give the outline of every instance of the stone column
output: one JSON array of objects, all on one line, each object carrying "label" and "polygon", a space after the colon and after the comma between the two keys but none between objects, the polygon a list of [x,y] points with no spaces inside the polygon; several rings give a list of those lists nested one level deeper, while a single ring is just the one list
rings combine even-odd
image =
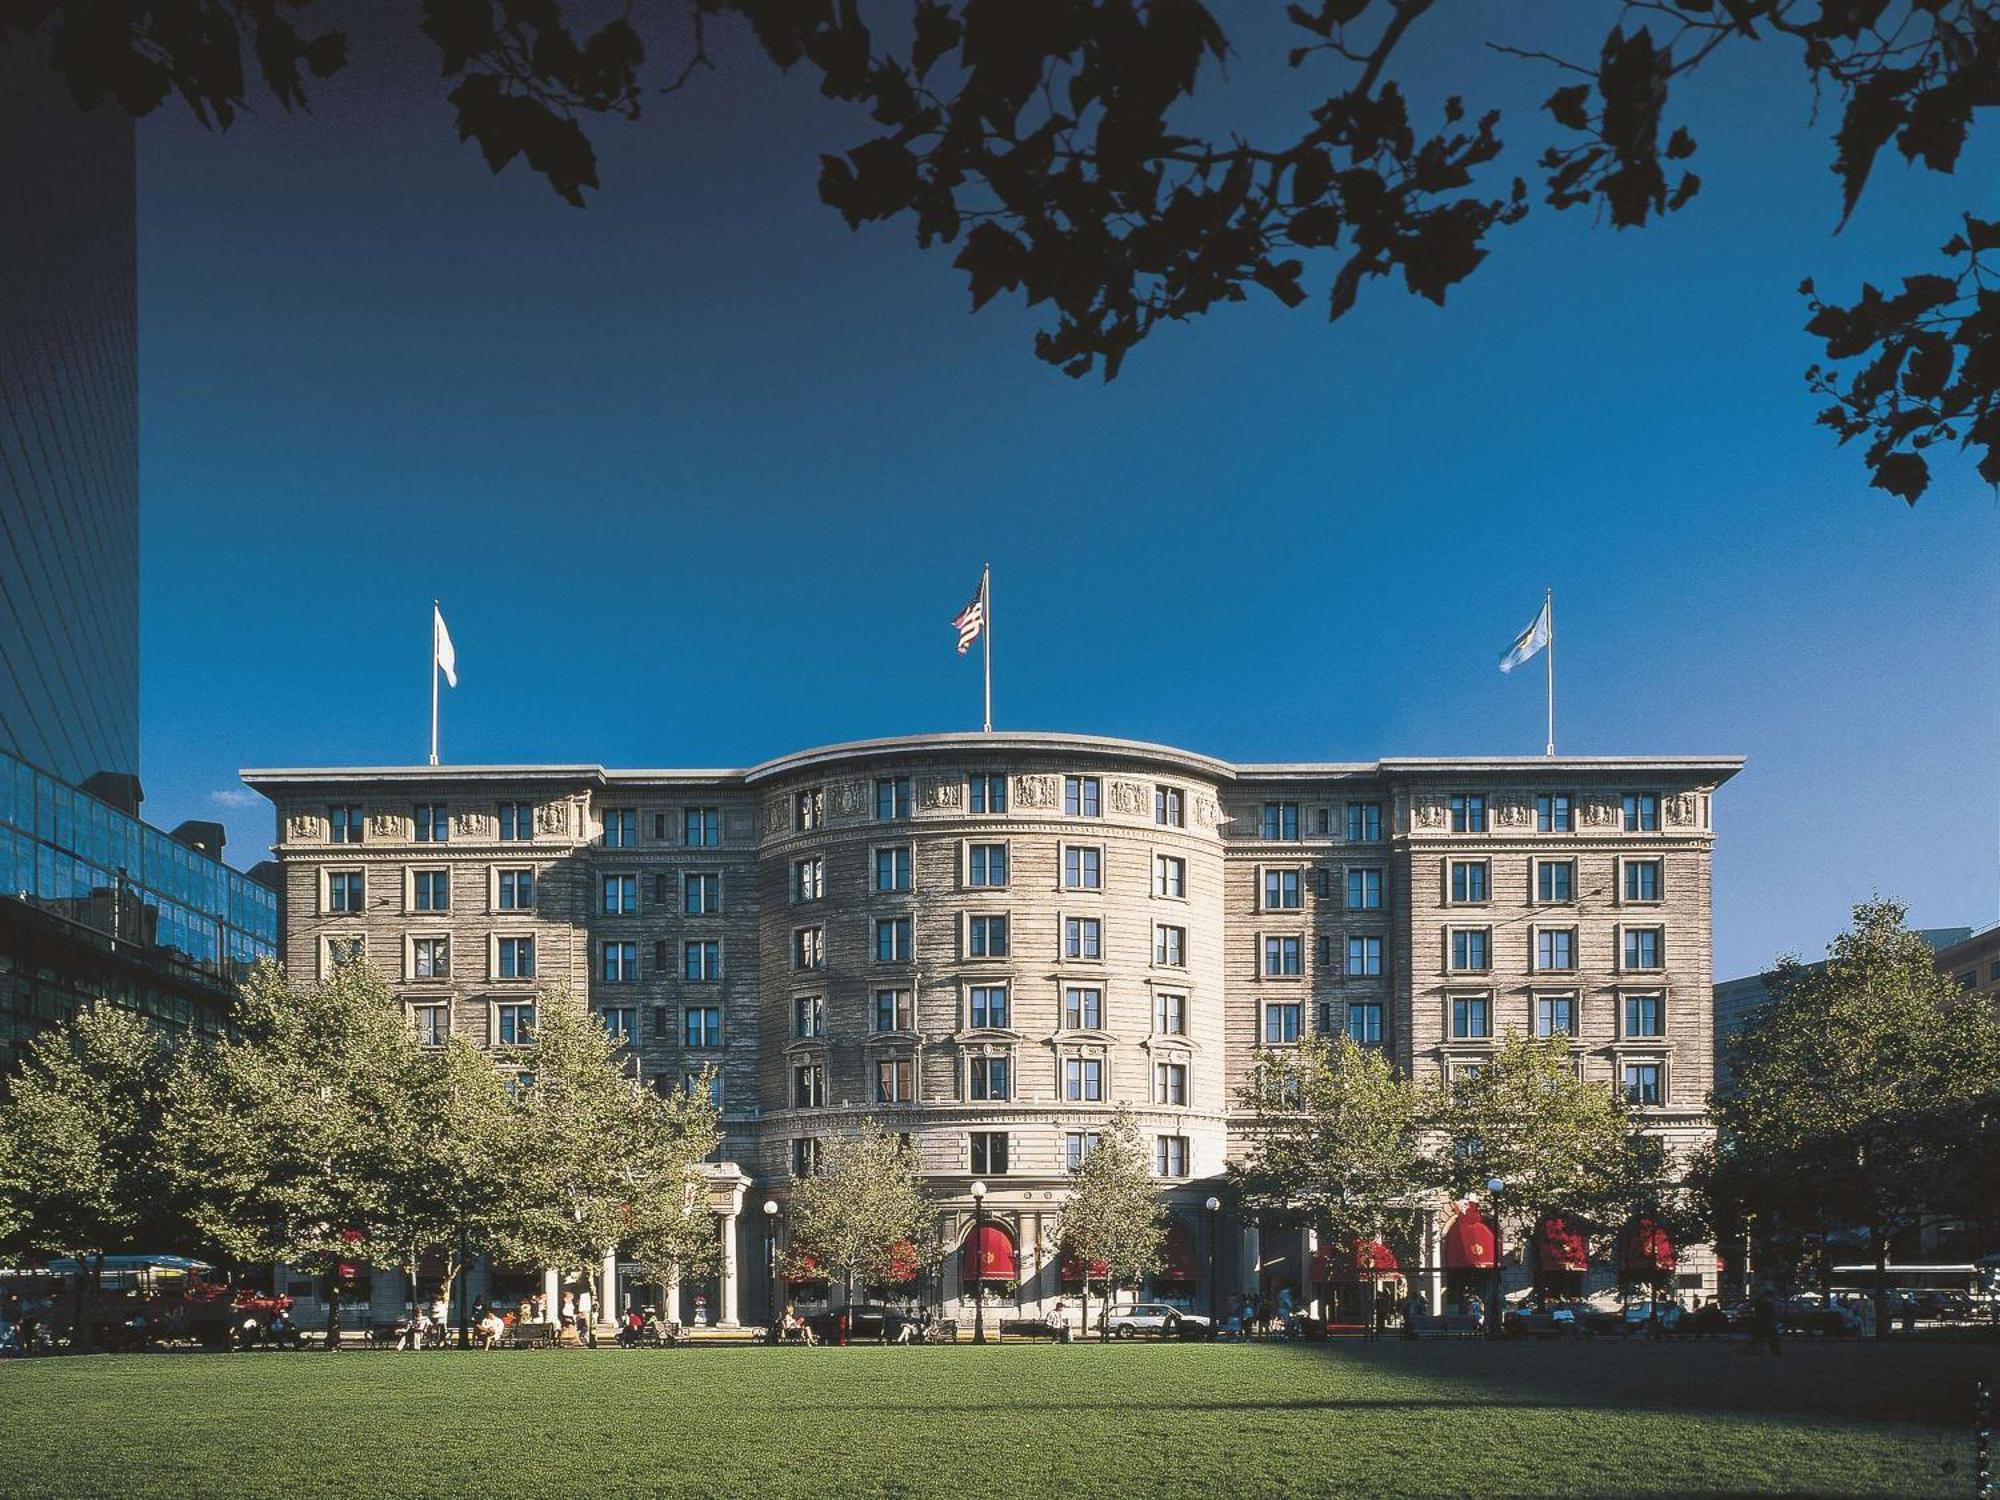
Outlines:
[{"label": "stone column", "polygon": [[721,1263],[719,1277],[719,1304],[717,1326],[721,1328],[735,1328],[739,1326],[739,1279],[737,1242],[740,1213],[735,1206],[721,1219]]},{"label": "stone column", "polygon": [[1242,1227],[1241,1291],[1256,1294],[1261,1288],[1261,1231],[1255,1223],[1246,1223]]},{"label": "stone column", "polygon": [[665,1304],[661,1311],[662,1318],[669,1321],[682,1321],[681,1304],[681,1283],[677,1267],[668,1277],[665,1286]]},{"label": "stone column", "polygon": [[543,1280],[543,1290],[545,1301],[545,1319],[552,1325],[559,1321],[561,1301],[561,1274],[556,1268],[545,1268]]},{"label": "stone column", "polygon": [[616,1325],[621,1311],[617,1305],[618,1283],[617,1271],[618,1257],[615,1249],[605,1251],[602,1264],[601,1291],[598,1301],[597,1320],[600,1325]]},{"label": "stone column", "polygon": [[1319,1290],[1311,1278],[1312,1263],[1318,1247],[1318,1230],[1308,1227],[1303,1234],[1303,1263],[1306,1269],[1301,1281],[1301,1308],[1309,1316],[1316,1318],[1324,1316],[1320,1303]]}]

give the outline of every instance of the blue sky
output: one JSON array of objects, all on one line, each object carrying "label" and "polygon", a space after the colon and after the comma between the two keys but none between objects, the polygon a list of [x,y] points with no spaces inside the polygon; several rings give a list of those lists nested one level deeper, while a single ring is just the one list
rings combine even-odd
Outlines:
[{"label": "blue sky", "polygon": [[[816,201],[817,152],[866,138],[867,122],[724,40],[722,68],[635,125],[599,127],[602,191],[579,213],[516,167],[497,179],[457,140],[422,50],[357,39],[357,72],[318,91],[312,116],[261,115],[215,137],[168,108],[140,127],[144,764],[150,820],[224,816],[241,864],[270,838],[269,810],[231,790],[241,765],[420,762],[428,737],[427,609],[440,595],[458,645],[462,685],[445,699],[446,760],[726,766],[849,737],[978,726],[978,662],[954,656],[949,619],[993,561],[998,724],[1158,739],[1241,760],[1540,751],[1541,673],[1498,674],[1494,662],[1550,586],[1558,596],[1558,749],[1578,753],[1745,753],[1751,764],[1718,802],[1717,975],[1751,971],[1785,948],[1816,955],[1860,897],[1898,895],[1923,926],[1993,920],[2000,807],[2000,508],[1967,464],[1950,467],[1915,511],[1866,487],[1865,470],[1812,425],[1797,281],[1810,273],[1829,291],[1926,268],[1970,182],[1991,181],[1995,153],[1969,155],[1956,184],[1885,163],[1844,235],[1827,145],[1787,72],[1718,71],[1689,96],[1705,190],[1686,213],[1641,234],[1539,209],[1440,310],[1379,283],[1341,325],[1259,299],[1154,336],[1113,385],[1074,382],[1031,358],[1034,313],[1007,302],[971,316],[962,278],[897,224],[852,233]],[[1482,54],[1473,33],[1433,38],[1414,87],[1454,77],[1528,143],[1550,75]],[[1216,116],[1289,126],[1310,87],[1249,51],[1202,98]]]}]

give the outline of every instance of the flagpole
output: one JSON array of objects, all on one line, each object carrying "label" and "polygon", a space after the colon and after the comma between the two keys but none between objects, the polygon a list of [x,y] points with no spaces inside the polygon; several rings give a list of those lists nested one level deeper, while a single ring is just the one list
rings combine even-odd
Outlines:
[{"label": "flagpole", "polygon": [[1552,594],[1552,588],[1545,593],[1545,608],[1548,620],[1549,638],[1545,652],[1546,662],[1547,708],[1547,738],[1545,754],[1551,757],[1555,754],[1553,726],[1553,678],[1554,638]]},{"label": "flagpole", "polygon": [[431,673],[431,735],[429,765],[439,766],[439,704],[438,621],[441,611],[440,601],[433,599],[434,612],[432,630]]},{"label": "flagpole", "polygon": [[992,678],[991,669],[992,615],[990,599],[990,563],[983,565],[982,580],[982,602],[984,657],[984,717],[983,732],[992,733]]}]

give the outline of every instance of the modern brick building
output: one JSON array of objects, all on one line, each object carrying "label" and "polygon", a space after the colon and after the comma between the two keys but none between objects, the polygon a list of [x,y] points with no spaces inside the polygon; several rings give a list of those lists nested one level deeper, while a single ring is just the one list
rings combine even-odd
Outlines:
[{"label": "modern brick building", "polygon": [[[713,1068],[727,1136],[713,1196],[728,1253],[710,1313],[721,1322],[762,1318],[768,1230],[755,1206],[810,1166],[815,1142],[873,1117],[911,1136],[944,1204],[944,1243],[963,1243],[977,1179],[1012,1260],[1008,1309],[1043,1311],[1063,1293],[1056,1235],[1069,1164],[1120,1105],[1137,1115],[1176,1225],[1156,1292],[1203,1308],[1211,1292],[1288,1285],[1310,1299],[1326,1269],[1308,1235],[1212,1221],[1202,1206],[1242,1140],[1234,1101],[1260,1047],[1343,1029],[1421,1075],[1475,1066],[1508,1030],[1570,1035],[1582,1075],[1620,1089],[1681,1147],[1703,1139],[1713,1068],[1710,895],[1714,792],[1742,763],[1730,757],[1393,759],[1357,764],[1238,764],[1162,746],[1069,734],[958,733],[876,740],[791,754],[742,771],[614,771],[591,765],[250,770],[243,777],[277,806],[286,963],[307,980],[358,956],[397,989],[422,1035],[504,1044],[559,990],[590,1006],[658,1086],[681,1088]],[[959,1313],[966,1283],[953,1253],[929,1295]],[[1445,1241],[1441,1220],[1425,1246],[1429,1265]]]}]

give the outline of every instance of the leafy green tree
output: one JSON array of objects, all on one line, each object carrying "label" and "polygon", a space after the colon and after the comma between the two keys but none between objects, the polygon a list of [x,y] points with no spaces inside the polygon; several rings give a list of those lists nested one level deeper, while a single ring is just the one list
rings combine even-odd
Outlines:
[{"label": "leafy green tree", "polygon": [[851,1304],[854,1285],[887,1282],[899,1267],[897,1258],[921,1242],[935,1210],[912,1147],[871,1120],[852,1136],[829,1139],[822,1144],[814,1174],[792,1182],[785,1205],[789,1236],[782,1270],[793,1277],[813,1266],[840,1279],[846,1303]]},{"label": "leafy green tree", "polygon": [[203,1236],[237,1261],[297,1264],[325,1275],[331,1292],[327,1347],[338,1347],[340,1306],[338,1268],[346,1262],[407,1263],[415,1211],[398,1197],[412,1192],[411,1162],[423,1148],[422,1134],[431,1124],[416,1106],[430,1060],[424,1057],[395,997],[364,965],[346,964],[320,985],[291,987],[276,967],[265,963],[246,982],[233,1015],[237,1034],[195,1055],[175,1075],[162,1131],[177,1183]]},{"label": "leafy green tree", "polygon": [[[1084,1269],[1083,1322],[1088,1328],[1089,1289],[1093,1271],[1100,1267],[1107,1302],[1115,1287],[1136,1285],[1160,1265],[1167,1229],[1167,1212],[1151,1175],[1136,1121],[1129,1110],[1121,1109],[1099,1131],[1097,1144],[1085,1154],[1071,1177],[1070,1191],[1061,1211],[1059,1240],[1064,1252]],[[1108,1338],[1108,1320],[1102,1332]]]},{"label": "leafy green tree", "polygon": [[74,1258],[79,1264],[73,1338],[82,1347],[91,1347],[97,1331],[82,1311],[87,1281],[95,1284],[105,1254],[135,1248],[150,1237],[171,1235],[173,1194],[163,1150],[162,1126],[173,1068],[172,1052],[158,1031],[128,1011],[100,1003],[34,1038],[0,1108],[0,1225],[12,1225],[6,1242],[43,1255]]},{"label": "leafy green tree", "polygon": [[517,1215],[510,1237],[520,1256],[558,1267],[587,1267],[635,1236],[646,1243],[649,1257],[683,1257],[690,1266],[699,1260],[693,1244],[708,1221],[701,1164],[719,1143],[716,1113],[705,1095],[659,1092],[639,1082],[602,1026],[563,991],[542,996],[532,1043],[506,1052],[502,1062],[518,1071],[512,1083],[520,1114]]},{"label": "leafy green tree", "polygon": [[[1695,201],[1697,136],[1675,112],[1713,59],[1745,53],[1772,78],[1801,73],[1829,106],[1806,127],[1824,133],[1843,224],[1887,148],[1935,173],[1954,173],[2000,74],[2000,23],[1992,0],[1618,0],[1567,8],[1575,56],[1521,48],[1499,27],[1482,59],[1505,53],[1557,80],[1527,156],[1509,157],[1500,112],[1477,101],[1491,79],[1476,67],[1459,79],[1409,64],[1464,15],[1433,0],[1327,0],[1225,11],[1250,48],[1284,50],[1301,81],[1291,122],[1251,129],[1226,117],[1189,120],[1198,85],[1219,75],[1235,47],[1215,8],[1195,0],[918,0],[865,7],[853,0],[685,0],[640,14],[538,0],[423,0],[420,29],[436,47],[458,130],[496,172],[520,158],[573,205],[599,183],[586,118],[637,118],[649,92],[679,90],[710,63],[710,26],[724,16],[746,24],[750,45],[868,115],[865,140],[822,157],[819,196],[850,223],[904,219],[924,246],[956,244],[975,308],[1008,291],[1052,312],[1035,353],[1069,373],[1111,375],[1152,330],[1264,292],[1291,308],[1316,301],[1335,320],[1353,308],[1363,285],[1389,278],[1440,304],[1538,199],[1552,212],[1580,209],[1618,229],[1642,227]],[[1989,293],[2000,223],[1965,214],[1954,221],[1942,264],[1841,305],[1801,288],[1827,361],[1806,374],[1840,440],[1864,436],[1874,484],[1913,503],[1930,482],[1927,454],[1952,444],[1978,451],[1982,477],[2000,483],[2000,313]],[[204,123],[225,128],[246,105],[254,75],[287,110],[348,60],[344,34],[312,23],[311,4],[251,0],[65,1],[0,16],[0,34],[42,32],[78,101],[145,113],[176,93]]]},{"label": "leafy green tree", "polygon": [[1877,1335],[1887,1332],[1885,1265],[1891,1236],[1926,1214],[1978,1214],[1990,1212],[1993,1100],[2000,1089],[2000,1022],[1986,1000],[1964,996],[1950,977],[1937,972],[1930,948],[1905,926],[1905,910],[1893,901],[1873,900],[1854,907],[1852,928],[1834,940],[1827,963],[1812,968],[1786,958],[1768,978],[1771,1000],[1729,1044],[1732,1086],[1717,1099],[1718,1153],[1744,1206],[1779,1230],[1816,1219],[1821,1226],[1864,1229],[1876,1267]]},{"label": "leafy green tree", "polygon": [[[1246,1205],[1297,1213],[1319,1231],[1335,1254],[1379,1240],[1394,1243],[1406,1253],[1412,1248],[1412,1224],[1431,1182],[1424,1142],[1424,1098],[1414,1083],[1395,1069],[1379,1049],[1363,1047],[1344,1035],[1332,1040],[1313,1035],[1297,1047],[1264,1053],[1238,1100],[1250,1116],[1251,1153],[1232,1173]],[[1372,1322],[1373,1277],[1369,1277],[1369,1317]]]}]

